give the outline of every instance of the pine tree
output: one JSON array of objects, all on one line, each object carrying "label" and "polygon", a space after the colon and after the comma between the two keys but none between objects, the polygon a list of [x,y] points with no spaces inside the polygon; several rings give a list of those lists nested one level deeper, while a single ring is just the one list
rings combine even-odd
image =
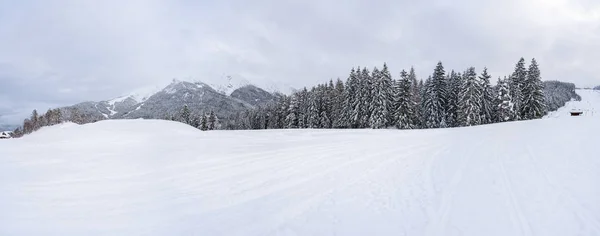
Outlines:
[{"label": "pine tree", "polygon": [[61,109],[55,109],[54,116],[54,122],[55,124],[59,124],[63,122],[63,117]]},{"label": "pine tree", "polygon": [[[377,129],[385,128],[389,123],[389,114],[388,110],[389,106],[389,91],[390,85],[388,80],[391,80],[391,76],[389,76],[389,72],[387,70],[387,66],[384,65],[384,70],[388,75],[383,74],[384,71],[380,71],[376,68],[374,68],[371,78],[373,83],[371,93],[373,97],[371,101],[370,108],[371,114],[369,122],[369,126],[372,128]],[[388,78],[384,78],[384,76],[388,76]]]},{"label": "pine tree", "polygon": [[431,107],[429,112],[432,120],[429,124],[434,125],[430,128],[436,128],[440,127],[442,128],[447,127],[446,117],[447,103],[447,84],[445,72],[444,68],[441,62],[438,62],[432,76],[431,86],[429,95],[433,100],[430,104],[434,107]]},{"label": "pine tree", "polygon": [[522,120],[523,110],[523,85],[527,76],[527,72],[525,66],[525,62],[524,58],[520,58],[518,62],[515,67],[515,70],[511,76],[510,81],[511,96],[513,100],[514,108],[516,112],[515,120]]},{"label": "pine tree", "polygon": [[458,113],[459,115],[459,94],[461,87],[462,81],[460,73],[458,73],[451,71],[448,81],[447,98],[447,104],[448,102],[447,109],[448,107],[447,114],[447,122],[449,127],[455,127],[459,126],[458,120],[459,120]]},{"label": "pine tree", "polygon": [[373,98],[372,94],[373,88],[373,79],[368,69],[366,67],[362,70],[360,78],[361,82],[360,91],[360,101],[361,105],[360,107],[359,128],[365,128],[369,127],[369,123],[372,112],[371,107],[372,102]]},{"label": "pine tree", "polygon": [[187,105],[187,104],[182,108],[180,116],[181,118],[181,122],[188,124],[192,123],[191,122],[191,117],[190,111]]},{"label": "pine tree", "polygon": [[320,128],[320,123],[318,105],[317,97],[316,88],[313,87],[310,92],[309,95],[309,104],[307,114],[308,128]]},{"label": "pine tree", "polygon": [[200,129],[204,131],[208,130],[208,124],[207,117],[206,115],[202,115],[200,125]]},{"label": "pine tree", "polygon": [[540,71],[537,63],[535,59],[532,59],[527,75],[524,85],[523,90],[522,117],[525,119],[536,119],[541,118],[547,113],[546,108],[543,90],[543,85],[541,79]]},{"label": "pine tree", "polygon": [[336,82],[333,94],[332,115],[331,120],[332,118],[333,128],[342,128],[347,126],[347,122],[345,120],[345,112],[346,106],[345,89],[344,82],[338,78]]},{"label": "pine tree", "polygon": [[481,98],[482,94],[481,90],[481,83],[477,79],[477,75],[475,71],[475,68],[471,67],[466,71],[464,75],[464,79],[459,97],[459,105],[461,113],[460,119],[462,126],[470,126],[477,125],[481,124]]},{"label": "pine tree", "polygon": [[417,80],[417,77],[415,71],[413,67],[411,67],[411,68],[408,75],[409,79],[411,82],[411,94],[412,100],[415,105],[415,111],[413,124],[415,124],[416,128],[421,128],[422,126],[421,122],[423,116],[421,107],[423,95],[422,92],[424,86],[423,85],[423,81],[421,80]]},{"label": "pine tree", "polygon": [[[357,72],[353,68],[346,82],[344,97],[345,98],[344,105],[344,116],[342,119],[342,123],[346,125],[347,127],[352,128],[358,128],[358,121],[360,117],[360,101],[359,97],[360,93],[359,88],[359,80]],[[357,70],[360,71],[360,68]]]},{"label": "pine tree", "polygon": [[298,110],[299,110],[298,116],[299,124],[299,128],[307,128],[309,127],[308,122],[309,99],[309,93],[306,87],[305,87],[300,91],[299,96],[299,106]]},{"label": "pine tree", "polygon": [[31,115],[30,120],[32,124],[32,132],[35,131],[40,128],[39,120],[39,116],[37,110],[34,109]]},{"label": "pine tree", "polygon": [[297,128],[299,127],[298,123],[299,103],[299,97],[298,93],[295,93],[291,95],[291,99],[290,104],[288,108],[288,114],[285,119],[285,124],[286,128]]},{"label": "pine tree", "polygon": [[485,67],[483,71],[479,78],[481,83],[480,88],[481,86],[481,106],[480,104],[481,110],[481,124],[488,124],[492,123],[493,117],[493,102],[494,98],[492,88],[490,82],[491,77],[488,73]]},{"label": "pine tree", "polygon": [[438,102],[437,95],[435,91],[435,83],[434,85],[431,75],[426,81],[424,85],[423,94],[422,106],[423,112],[422,111],[423,119],[423,128],[439,128],[440,123],[439,120],[439,111],[440,105]]},{"label": "pine tree", "polygon": [[406,71],[402,70],[400,74],[400,79],[396,81],[395,90],[395,97],[394,101],[395,105],[394,118],[395,116],[396,127],[400,129],[413,129],[417,128],[415,121],[417,120],[416,113],[416,104],[413,98],[413,83],[409,75]]},{"label": "pine tree", "polygon": [[[424,102],[427,92],[425,84],[427,82],[422,80],[419,80],[418,86],[419,98],[420,103],[418,103],[418,120],[419,128],[423,128],[421,129],[427,128],[426,121],[427,111],[426,113],[425,106],[425,100]],[[427,79],[431,80],[431,76]]]},{"label": "pine tree", "polygon": [[216,118],[217,120],[215,113],[212,111],[211,111],[208,117],[208,129],[211,130],[215,130],[216,128]]},{"label": "pine tree", "polygon": [[496,106],[497,108],[497,116],[496,120],[499,122],[504,122],[514,120],[515,114],[514,106],[510,91],[510,84],[506,76],[504,80],[498,79],[498,93]]}]

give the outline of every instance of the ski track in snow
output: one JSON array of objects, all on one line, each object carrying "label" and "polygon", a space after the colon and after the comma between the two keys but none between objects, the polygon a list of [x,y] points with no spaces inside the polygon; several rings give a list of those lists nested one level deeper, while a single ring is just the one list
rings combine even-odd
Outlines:
[{"label": "ski track in snow", "polygon": [[[597,138],[600,131],[600,117],[592,113],[600,107],[600,92],[578,89],[583,101],[572,102],[541,120],[506,123],[464,128],[429,130],[291,130],[202,132],[179,123],[150,120],[109,120],[86,125],[65,124],[46,128],[22,139],[0,140],[0,235],[451,235],[600,235],[600,161],[597,149]],[[582,117],[570,117],[568,113],[573,107],[590,112]]]}]

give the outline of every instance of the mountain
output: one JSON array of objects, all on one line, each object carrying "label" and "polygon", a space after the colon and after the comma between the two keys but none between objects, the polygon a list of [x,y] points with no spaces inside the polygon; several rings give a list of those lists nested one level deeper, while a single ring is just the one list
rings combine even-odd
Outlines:
[{"label": "mountain", "polygon": [[266,91],[253,85],[247,85],[235,90],[231,93],[231,97],[241,100],[255,106],[268,103],[274,101],[275,97],[273,94]]},{"label": "mountain", "polygon": [[201,82],[192,82],[173,80],[172,83],[162,89],[141,95],[137,94],[128,95],[105,101],[96,102],[92,101],[84,102],[71,106],[61,108],[67,117],[71,117],[75,112],[89,120],[118,119],[136,119],[140,118],[151,119],[160,119],[169,117],[178,113],[187,105],[193,114],[201,114],[213,111],[221,119],[243,110],[248,109],[274,101],[275,95],[253,85],[247,84],[240,87],[230,92],[222,90],[217,90],[205,83]]}]

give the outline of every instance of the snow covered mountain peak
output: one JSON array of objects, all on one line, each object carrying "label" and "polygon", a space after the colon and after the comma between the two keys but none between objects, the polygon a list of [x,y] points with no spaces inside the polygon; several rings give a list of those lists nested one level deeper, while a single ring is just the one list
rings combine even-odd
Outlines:
[{"label": "snow covered mountain peak", "polygon": [[228,96],[236,90],[247,85],[248,85],[252,84],[247,80],[237,76],[223,75],[219,80],[212,83],[210,83],[210,86],[220,93]]}]

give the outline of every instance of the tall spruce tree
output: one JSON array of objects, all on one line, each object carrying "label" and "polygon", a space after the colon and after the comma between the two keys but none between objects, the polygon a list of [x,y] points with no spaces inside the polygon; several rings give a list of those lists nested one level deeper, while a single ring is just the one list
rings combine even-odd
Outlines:
[{"label": "tall spruce tree", "polygon": [[390,106],[390,101],[391,75],[390,75],[386,64],[380,72],[376,67],[373,71],[372,76],[373,85],[371,93],[373,97],[370,106],[371,114],[369,123],[371,128],[378,129],[387,127],[390,123],[390,116],[389,112]]},{"label": "tall spruce tree", "polygon": [[350,128],[355,128],[354,123],[355,125],[354,118],[354,107],[357,95],[358,80],[356,72],[353,67],[346,82],[344,93],[343,117],[340,122],[343,126]]},{"label": "tall spruce tree", "polygon": [[446,73],[442,64],[442,62],[438,62],[432,76],[432,88],[433,90],[431,95],[434,99],[432,111],[433,118],[435,121],[434,128],[443,127],[441,128],[447,127],[446,116],[447,104],[447,88]]},{"label": "tall spruce tree", "polygon": [[510,91],[510,83],[506,77],[502,81],[499,77],[497,86],[498,88],[498,93],[496,101],[497,101],[496,105],[497,109],[497,116],[496,120],[499,122],[504,122],[514,120],[515,114],[514,106]]},{"label": "tall spruce tree", "polygon": [[525,66],[525,62],[524,58],[520,58],[520,59],[516,65],[513,74],[511,75],[510,82],[511,96],[513,100],[513,105],[516,112],[515,120],[521,120],[523,113],[523,105],[522,107],[523,101],[523,85],[525,81],[527,76],[527,72]]},{"label": "tall spruce tree", "polygon": [[416,115],[416,104],[412,96],[413,88],[411,79],[409,75],[406,71],[402,70],[400,74],[400,79],[396,81],[394,101],[395,105],[394,118],[395,116],[396,127],[400,129],[413,129],[417,128],[415,121],[417,120]]},{"label": "tall spruce tree", "polygon": [[414,109],[415,111],[413,124],[417,127],[415,128],[420,128],[421,126],[421,120],[422,116],[420,106],[422,103],[422,95],[423,81],[421,80],[417,80],[417,77],[413,66],[411,68],[408,75],[409,79],[411,82],[411,98],[415,107]]},{"label": "tall spruce tree", "polygon": [[490,83],[491,75],[488,74],[487,68],[484,69],[480,77],[479,77],[481,85],[481,123],[484,124],[491,124],[494,118],[493,115],[493,103],[494,99],[493,94],[493,90]]},{"label": "tall spruce tree", "polygon": [[332,116],[333,124],[333,128],[341,128],[346,127],[345,115],[344,115],[346,107],[345,104],[345,89],[344,82],[338,78],[335,84],[335,87],[333,93]]},{"label": "tall spruce tree", "polygon": [[[369,122],[371,117],[372,111],[372,106],[371,106],[373,99],[373,78],[367,67],[363,68],[360,78],[362,87],[361,85],[360,89],[361,93],[360,97],[361,107],[360,127],[365,128],[369,127]],[[374,73],[377,75],[380,73]]]},{"label": "tall spruce tree", "polygon": [[350,102],[349,112],[350,114],[349,119],[349,123],[351,128],[361,128],[361,119],[363,116],[363,106],[362,97],[364,92],[363,86],[364,84],[363,79],[363,75],[359,66],[356,72],[355,73],[353,78],[352,73],[349,79],[348,92],[348,98]]},{"label": "tall spruce tree", "polygon": [[449,77],[448,81],[447,98],[448,107],[447,114],[447,122],[449,127],[455,127],[459,126],[458,120],[459,120],[458,116],[459,110],[459,94],[461,87],[462,81],[459,73],[457,73],[452,70]]},{"label": "tall spruce tree", "polygon": [[525,119],[536,119],[541,118],[547,113],[546,108],[543,90],[543,85],[541,79],[540,71],[536,60],[532,59],[524,84],[523,89],[522,117]]},{"label": "tall spruce tree", "polygon": [[308,107],[307,116],[308,128],[320,128],[320,117],[319,119],[320,112],[319,112],[317,92],[315,87],[313,87],[310,92],[309,95],[309,103]]},{"label": "tall spruce tree", "polygon": [[[425,83],[423,80],[419,80],[418,86],[419,96],[418,110],[418,120],[419,128],[427,128],[426,121],[425,122],[426,113],[424,103],[425,105],[424,97],[425,99],[426,93],[426,88]],[[431,80],[431,76],[427,79]]]},{"label": "tall spruce tree", "polygon": [[481,98],[482,94],[481,90],[481,83],[477,79],[477,75],[474,67],[470,67],[464,74],[464,79],[459,97],[459,103],[461,114],[460,119],[462,126],[470,126],[477,125],[481,124]]},{"label": "tall spruce tree", "polygon": [[291,97],[290,104],[288,108],[288,114],[285,119],[286,128],[291,128],[291,129],[300,127],[299,126],[298,118],[299,116],[299,97],[298,93],[295,93],[291,95]]},{"label": "tall spruce tree", "polygon": [[422,111],[423,119],[423,124],[425,128],[440,128],[440,109],[441,105],[439,104],[439,100],[437,99],[437,95],[434,82],[431,76],[426,80],[424,85],[423,94],[422,106],[423,112]]}]

